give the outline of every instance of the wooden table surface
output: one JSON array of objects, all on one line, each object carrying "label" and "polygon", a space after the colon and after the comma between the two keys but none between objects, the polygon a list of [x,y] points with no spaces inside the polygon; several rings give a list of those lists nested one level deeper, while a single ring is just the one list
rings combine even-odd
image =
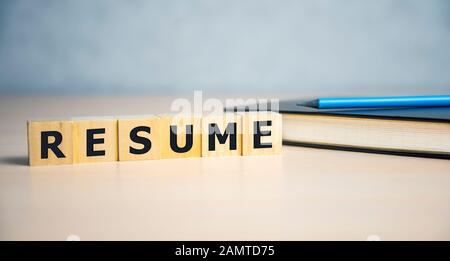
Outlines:
[{"label": "wooden table surface", "polygon": [[162,113],[169,111],[172,96],[73,96],[2,96],[0,102],[0,240],[62,240],[71,239],[92,240],[368,240],[450,240],[450,161],[444,160],[360,153],[285,146],[280,156],[201,158],[34,167],[27,166],[26,119],[99,115],[116,115]]}]

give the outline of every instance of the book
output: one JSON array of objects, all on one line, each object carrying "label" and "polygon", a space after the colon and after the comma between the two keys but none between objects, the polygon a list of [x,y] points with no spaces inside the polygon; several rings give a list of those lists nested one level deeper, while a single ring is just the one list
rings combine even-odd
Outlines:
[{"label": "book", "polygon": [[[360,109],[356,108],[346,109],[320,109],[309,106],[307,101],[292,100],[279,102],[279,111],[282,115],[283,123],[283,130],[282,137],[284,145],[294,145],[311,147],[399,155],[426,157],[450,159],[450,107],[385,108]],[[250,106],[241,106],[233,109],[238,111],[245,110]]]}]

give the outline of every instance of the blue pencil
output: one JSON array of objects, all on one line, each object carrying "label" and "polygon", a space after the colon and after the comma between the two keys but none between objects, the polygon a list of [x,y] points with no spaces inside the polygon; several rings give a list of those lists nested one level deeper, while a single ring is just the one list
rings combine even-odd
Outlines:
[{"label": "blue pencil", "polygon": [[338,98],[320,98],[309,103],[313,106],[320,109],[363,108],[373,108],[396,107],[441,107],[450,106],[450,95],[437,95],[433,96],[400,96],[378,97],[360,97]]}]

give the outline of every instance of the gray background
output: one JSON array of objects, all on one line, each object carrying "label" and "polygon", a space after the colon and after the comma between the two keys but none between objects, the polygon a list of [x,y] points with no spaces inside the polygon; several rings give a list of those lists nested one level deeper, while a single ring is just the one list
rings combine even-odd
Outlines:
[{"label": "gray background", "polygon": [[348,95],[360,92],[405,94],[448,93],[450,84],[450,1],[422,0],[380,0],[288,1],[244,0],[216,1],[196,0],[162,1],[44,0],[1,0],[0,5],[0,93],[67,92],[81,92],[92,91],[104,93],[182,91],[197,89],[208,91],[307,91],[323,94]]}]

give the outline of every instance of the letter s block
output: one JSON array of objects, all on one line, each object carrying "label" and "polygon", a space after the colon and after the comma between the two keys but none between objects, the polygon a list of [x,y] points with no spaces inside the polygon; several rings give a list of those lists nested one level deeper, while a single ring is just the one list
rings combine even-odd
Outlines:
[{"label": "letter s block", "polygon": [[217,156],[237,156],[242,155],[242,118],[240,115],[232,113],[226,113],[220,116],[208,116],[203,118],[202,123],[202,157]]},{"label": "letter s block", "polygon": [[161,154],[160,145],[159,117],[155,116],[147,116],[145,117],[133,117],[119,118],[118,122],[119,148],[119,160],[122,161],[141,160],[160,159]]},{"label": "letter s block", "polygon": [[86,119],[84,120],[80,120],[74,121],[74,163],[106,162],[118,160],[118,144],[117,119]]},{"label": "letter s block", "polygon": [[73,123],[70,121],[30,121],[27,123],[28,139],[29,166],[46,165],[73,164]]},{"label": "letter s block", "polygon": [[246,113],[242,113],[243,121],[242,119],[243,125],[243,156],[252,155],[263,155],[280,154],[282,146],[282,119],[281,114],[274,112],[250,112]]},{"label": "letter s block", "polygon": [[201,157],[201,144],[202,140],[201,125],[201,116],[188,115],[184,116],[160,115],[160,126],[161,158],[176,158],[197,157]]}]

